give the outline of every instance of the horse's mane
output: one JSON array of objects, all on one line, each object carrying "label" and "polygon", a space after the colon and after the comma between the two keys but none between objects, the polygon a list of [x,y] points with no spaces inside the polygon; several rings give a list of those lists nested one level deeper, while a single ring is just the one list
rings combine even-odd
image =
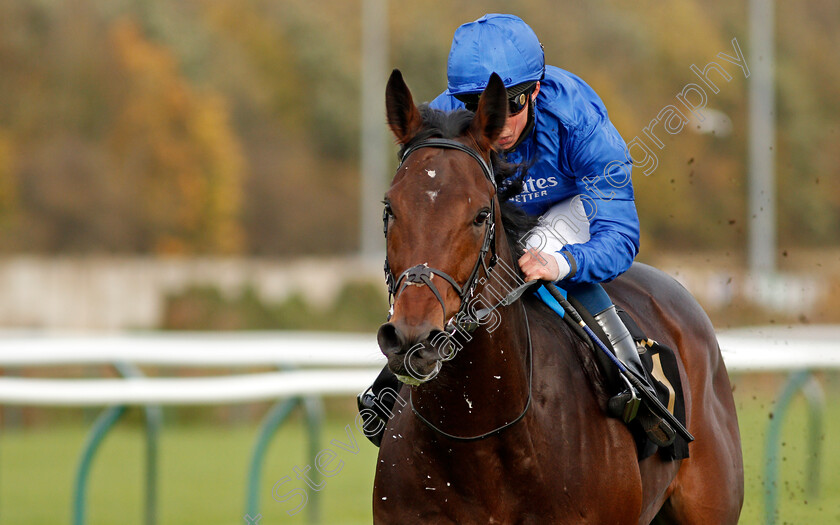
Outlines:
[{"label": "horse's mane", "polygon": [[[510,202],[511,198],[520,193],[523,188],[524,181],[529,165],[506,163],[496,151],[491,151],[491,162],[498,190],[497,194],[502,222],[511,252],[516,261],[524,252],[519,240],[538,224],[538,219],[529,215]],[[411,146],[430,138],[457,138],[465,135],[474,116],[473,112],[462,109],[448,112],[433,109],[427,104],[422,104],[419,109],[424,127],[399,150],[399,159]]]}]

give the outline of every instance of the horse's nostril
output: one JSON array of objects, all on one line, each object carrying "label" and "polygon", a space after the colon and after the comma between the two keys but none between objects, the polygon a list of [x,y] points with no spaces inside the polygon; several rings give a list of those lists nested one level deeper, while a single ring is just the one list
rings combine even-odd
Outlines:
[{"label": "horse's nostril", "polygon": [[384,323],[379,329],[377,335],[377,341],[381,350],[386,356],[393,353],[397,353],[400,349],[401,345],[401,339],[400,334],[396,326],[391,323]]}]

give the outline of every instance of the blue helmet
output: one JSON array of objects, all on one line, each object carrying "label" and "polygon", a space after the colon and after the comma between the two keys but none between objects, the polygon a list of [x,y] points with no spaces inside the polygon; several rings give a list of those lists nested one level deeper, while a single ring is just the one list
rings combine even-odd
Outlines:
[{"label": "blue helmet", "polygon": [[501,77],[506,88],[543,79],[545,68],[544,51],[534,31],[522,20],[517,16],[505,14],[488,14],[475,21],[461,25],[455,32],[447,64],[448,90],[453,95],[478,93],[484,90],[491,74],[495,72]]}]

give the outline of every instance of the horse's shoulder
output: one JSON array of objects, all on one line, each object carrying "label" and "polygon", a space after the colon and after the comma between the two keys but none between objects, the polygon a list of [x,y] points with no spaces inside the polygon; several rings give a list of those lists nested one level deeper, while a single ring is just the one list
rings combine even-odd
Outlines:
[{"label": "horse's shoulder", "polygon": [[594,395],[599,402],[603,402],[607,399],[606,386],[603,375],[594,359],[591,349],[586,342],[576,335],[562,318],[541,300],[535,296],[526,300],[526,304],[532,336],[534,340],[535,352],[542,354],[541,358],[544,368],[551,370],[550,374],[557,374],[557,369],[562,369],[575,376],[582,372],[578,377],[590,386]]}]

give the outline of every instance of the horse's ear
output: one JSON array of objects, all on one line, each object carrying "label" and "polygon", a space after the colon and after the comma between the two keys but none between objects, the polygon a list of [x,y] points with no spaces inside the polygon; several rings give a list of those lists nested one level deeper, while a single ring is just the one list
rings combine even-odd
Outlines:
[{"label": "horse's ear", "polygon": [[413,101],[411,93],[403,79],[402,74],[398,69],[394,69],[386,86],[386,109],[388,124],[399,144],[405,144],[419,131],[422,125],[422,120],[419,112]]},{"label": "horse's ear", "polygon": [[483,151],[491,149],[504,127],[507,117],[507,93],[502,80],[496,73],[492,73],[487,86],[480,97],[477,109],[469,131],[479,147]]}]

